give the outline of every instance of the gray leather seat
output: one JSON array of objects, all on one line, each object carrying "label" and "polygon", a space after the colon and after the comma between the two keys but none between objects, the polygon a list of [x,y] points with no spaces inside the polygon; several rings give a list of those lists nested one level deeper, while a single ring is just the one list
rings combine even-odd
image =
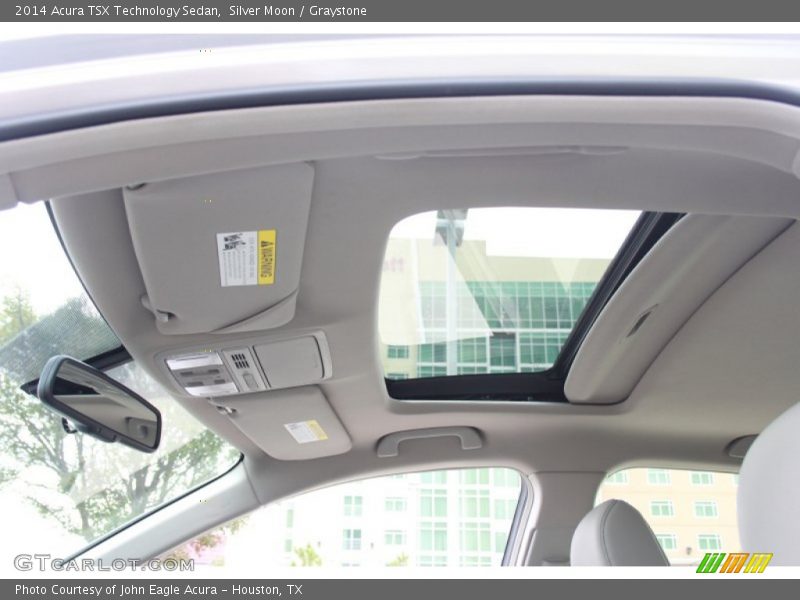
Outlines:
[{"label": "gray leather seat", "polygon": [[573,535],[570,551],[570,562],[572,566],[668,566],[669,562],[649,525],[635,508],[622,500],[609,500],[596,507],[585,516],[578,525]]},{"label": "gray leather seat", "polygon": [[750,448],[741,467],[737,503],[740,538],[743,551],[775,554],[769,565],[800,566],[800,403],[785,412],[764,429]]}]

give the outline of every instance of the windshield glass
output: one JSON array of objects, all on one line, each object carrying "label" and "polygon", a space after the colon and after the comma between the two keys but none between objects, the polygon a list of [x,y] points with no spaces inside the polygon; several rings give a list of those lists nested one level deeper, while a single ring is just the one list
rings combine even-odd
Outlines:
[{"label": "windshield glass", "polygon": [[40,402],[20,389],[21,384],[37,377],[44,362],[54,354],[67,354],[82,360],[121,345],[84,292],[61,247],[43,204],[19,207],[0,213],[1,288],[0,319],[0,505],[5,535],[31,546],[7,548],[8,552],[48,553],[61,558],[80,550],[83,546],[134,518],[225,471],[237,461],[240,453],[198,422],[134,361],[106,372],[144,397],[162,411],[163,425],[161,444],[157,452],[148,455],[118,444],[107,444],[84,435],[68,435],[58,418]]},{"label": "windshield glass", "polygon": [[385,376],[389,379],[400,379],[487,373],[515,373],[544,371],[552,367],[562,347],[593,292],[640,215],[638,211],[501,207],[426,212],[406,218],[393,228],[387,245],[380,291],[380,332]]},{"label": "windshield glass", "polygon": [[60,244],[43,203],[32,205],[21,205],[12,210],[0,212],[0,292],[0,365],[5,373],[18,381],[26,382],[37,378],[46,361],[55,354],[62,353],[83,360],[119,347],[121,343],[100,315],[84,290]]}]

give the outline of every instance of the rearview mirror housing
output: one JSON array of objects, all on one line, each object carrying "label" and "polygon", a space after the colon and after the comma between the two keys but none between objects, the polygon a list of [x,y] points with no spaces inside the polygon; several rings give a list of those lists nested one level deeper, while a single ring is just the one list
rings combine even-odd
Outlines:
[{"label": "rearview mirror housing", "polygon": [[106,442],[119,442],[137,450],[150,453],[159,447],[161,432],[161,412],[140,396],[96,368],[67,356],[55,356],[48,360],[43,369],[37,387],[37,396],[49,408],[64,419],[74,424],[76,430]]}]

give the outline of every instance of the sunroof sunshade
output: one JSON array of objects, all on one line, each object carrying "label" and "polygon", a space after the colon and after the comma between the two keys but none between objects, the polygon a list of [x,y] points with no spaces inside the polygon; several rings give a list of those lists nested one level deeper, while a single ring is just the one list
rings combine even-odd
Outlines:
[{"label": "sunroof sunshade", "polygon": [[380,293],[380,319],[381,355],[386,379],[397,380],[474,374],[543,372],[551,368],[587,302],[640,215],[638,211],[504,207],[433,211],[414,215],[398,223],[391,232],[384,262]]}]

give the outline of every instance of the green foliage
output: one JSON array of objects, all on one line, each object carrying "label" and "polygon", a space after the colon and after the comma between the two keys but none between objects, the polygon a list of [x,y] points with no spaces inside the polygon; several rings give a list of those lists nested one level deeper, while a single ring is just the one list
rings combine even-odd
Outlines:
[{"label": "green foliage", "polygon": [[36,321],[36,316],[30,301],[29,295],[20,288],[17,288],[14,293],[4,298],[0,304],[0,345],[12,338]]},{"label": "green foliage", "polygon": [[392,567],[404,567],[408,566],[409,562],[409,557],[406,553],[402,553],[396,557],[386,565]]},{"label": "green foliage", "polygon": [[322,560],[320,556],[310,544],[305,545],[307,546],[295,548],[294,552],[298,558],[299,562],[295,561],[291,561],[291,566],[313,567],[322,566]]},{"label": "green foliage", "polygon": [[[25,320],[30,317],[36,319],[32,312],[20,319],[9,317],[6,321],[8,338],[4,341],[0,339],[0,366],[5,373],[22,383],[35,379],[48,359],[57,354],[68,354],[80,358],[94,355],[117,347],[120,343],[86,297],[82,296],[70,299],[50,314],[42,317],[31,323]],[[23,295],[21,299],[9,296],[0,302],[0,306],[8,307],[10,314],[25,314],[27,297]],[[16,328],[27,323],[23,329]]]},{"label": "green foliage", "polygon": [[[28,501],[44,516],[58,521],[64,529],[90,541],[218,473],[221,461],[231,454],[231,448],[209,430],[168,426],[185,417],[171,402],[162,416],[165,424],[162,445],[173,450],[159,455],[156,460],[121,445],[107,445],[80,434],[66,434],[59,419],[37,399],[22,392],[19,385],[30,378],[31,364],[37,365],[37,372],[50,356],[61,353],[65,347],[78,356],[81,348],[90,346],[103,336],[109,335],[108,327],[84,298],[74,298],[38,322],[25,295],[18,294],[0,301],[0,316],[5,344],[0,350],[0,486],[32,475],[24,492]],[[163,394],[152,381],[131,365],[121,369],[130,386],[149,398]]]}]

